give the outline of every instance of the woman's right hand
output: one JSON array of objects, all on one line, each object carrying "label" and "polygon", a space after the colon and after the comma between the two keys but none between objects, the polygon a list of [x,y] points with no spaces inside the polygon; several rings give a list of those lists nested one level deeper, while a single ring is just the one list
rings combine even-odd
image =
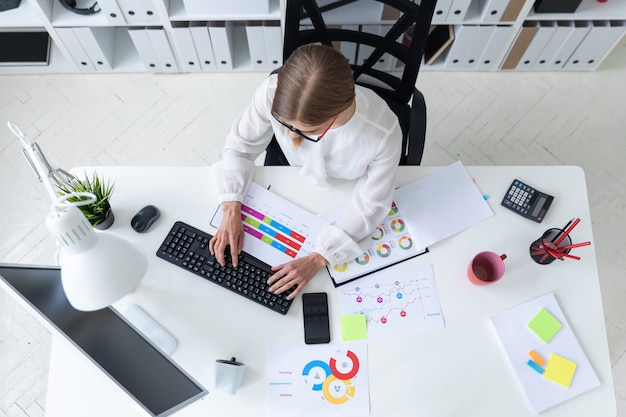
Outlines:
[{"label": "woman's right hand", "polygon": [[230,254],[232,259],[232,263],[235,268],[238,264],[238,255],[242,249],[243,245],[244,233],[243,224],[241,218],[241,202],[231,201],[222,203],[223,218],[215,235],[209,242],[209,249],[212,255],[214,255],[219,264],[225,266],[225,258],[224,254],[227,246],[230,246]]}]

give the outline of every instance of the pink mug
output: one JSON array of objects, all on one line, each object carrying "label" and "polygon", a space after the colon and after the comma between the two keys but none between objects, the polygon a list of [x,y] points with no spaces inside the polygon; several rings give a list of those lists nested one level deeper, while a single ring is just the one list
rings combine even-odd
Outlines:
[{"label": "pink mug", "polygon": [[505,267],[503,262],[506,258],[506,254],[499,255],[493,252],[486,251],[479,253],[473,258],[468,267],[468,272],[467,272],[470,282],[477,285],[485,285],[493,283],[499,280],[504,274]]}]

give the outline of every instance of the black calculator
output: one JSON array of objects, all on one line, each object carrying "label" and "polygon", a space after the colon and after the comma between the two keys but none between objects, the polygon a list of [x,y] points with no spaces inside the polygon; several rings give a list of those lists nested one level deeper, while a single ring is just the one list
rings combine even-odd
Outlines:
[{"label": "black calculator", "polygon": [[541,192],[515,178],[507,191],[503,199],[501,204],[528,219],[541,223],[545,216],[554,198],[554,197]]}]

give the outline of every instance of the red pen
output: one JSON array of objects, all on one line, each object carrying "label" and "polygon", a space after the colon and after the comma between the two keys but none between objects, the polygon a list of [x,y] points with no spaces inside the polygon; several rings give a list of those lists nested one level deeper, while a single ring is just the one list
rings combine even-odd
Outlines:
[{"label": "red pen", "polygon": [[564,246],[557,247],[556,250],[559,251],[581,247],[588,246],[592,243],[590,242],[584,242],[580,243]]},{"label": "red pen", "polygon": [[558,247],[558,246],[569,234],[580,221],[580,218],[577,218],[572,221],[570,226],[564,231],[554,244]]}]

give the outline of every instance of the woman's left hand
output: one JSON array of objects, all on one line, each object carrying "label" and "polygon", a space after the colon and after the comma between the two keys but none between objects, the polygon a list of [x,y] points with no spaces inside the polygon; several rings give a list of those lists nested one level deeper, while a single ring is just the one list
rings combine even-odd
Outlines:
[{"label": "woman's left hand", "polygon": [[268,279],[268,283],[270,286],[269,290],[274,293],[279,294],[291,288],[297,284],[297,288],[286,299],[293,299],[301,292],[304,287],[315,275],[320,269],[327,265],[327,260],[315,251],[309,255],[290,262],[272,267],[275,274]]}]

